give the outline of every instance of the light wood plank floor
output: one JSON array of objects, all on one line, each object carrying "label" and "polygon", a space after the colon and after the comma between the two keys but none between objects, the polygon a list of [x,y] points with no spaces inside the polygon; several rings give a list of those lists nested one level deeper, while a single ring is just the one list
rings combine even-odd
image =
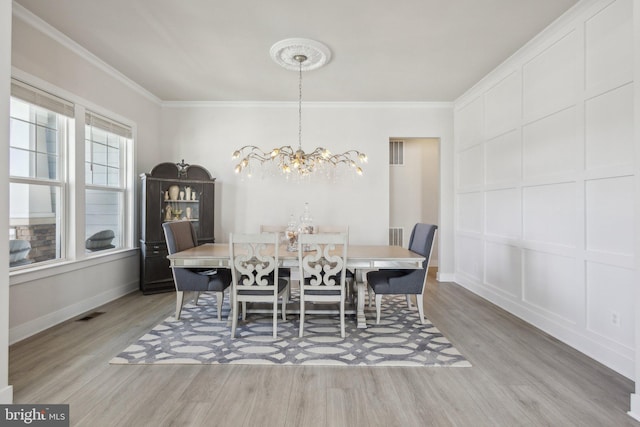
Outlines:
[{"label": "light wood plank floor", "polygon": [[97,309],[105,313],[87,322],[69,321],[10,347],[10,382],[14,387],[15,403],[70,403],[71,424],[81,426],[470,426],[625,426],[640,425],[626,415],[634,383],[453,283],[436,283],[431,272],[425,299],[425,314],[473,364],[473,368],[431,368],[232,366],[144,366],[108,365],[110,359],[173,311],[174,294],[144,296],[135,292]]}]

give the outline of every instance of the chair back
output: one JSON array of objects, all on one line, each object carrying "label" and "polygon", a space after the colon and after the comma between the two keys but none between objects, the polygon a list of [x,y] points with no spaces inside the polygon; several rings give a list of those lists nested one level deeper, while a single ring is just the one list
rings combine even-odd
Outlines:
[{"label": "chair back", "polygon": [[[301,234],[298,236],[299,240],[298,255],[299,254],[300,277],[306,277],[304,287],[307,290],[322,291],[334,291],[343,289],[345,285],[347,254],[348,240],[346,233],[319,233],[317,234]],[[306,252],[303,252],[303,247],[309,248]]]},{"label": "chair back", "polygon": [[162,224],[169,254],[171,254],[185,250],[197,246],[197,236],[195,228],[190,221],[175,221],[171,222],[166,222]]},{"label": "chair back", "polygon": [[427,271],[429,264],[437,229],[437,225],[419,223],[414,226],[412,231],[409,243],[409,250],[418,253],[426,258],[421,269],[412,270],[408,273],[397,277],[392,277],[388,279],[391,286],[399,290],[397,293],[406,294],[422,294],[427,280]]},{"label": "chair back", "polygon": [[345,233],[347,236],[347,241],[349,241],[349,228],[348,226],[334,225],[321,225],[317,226],[317,232],[321,234],[324,233],[334,234],[339,233]]},{"label": "chair back", "polygon": [[433,248],[433,244],[438,227],[432,224],[417,223],[414,227],[411,234],[408,249],[421,255],[426,258],[423,264],[423,268],[427,269]]},{"label": "chair back", "polygon": [[329,233],[333,234],[338,233],[345,233],[348,235],[349,230],[349,226],[331,225],[321,225],[317,226],[317,232],[320,233]]},{"label": "chair back", "polygon": [[278,264],[279,260],[278,251],[278,233],[242,234],[235,234],[231,233],[229,237],[229,249],[234,293],[245,291],[250,292],[258,291],[263,293],[272,289],[276,296],[278,292]]}]

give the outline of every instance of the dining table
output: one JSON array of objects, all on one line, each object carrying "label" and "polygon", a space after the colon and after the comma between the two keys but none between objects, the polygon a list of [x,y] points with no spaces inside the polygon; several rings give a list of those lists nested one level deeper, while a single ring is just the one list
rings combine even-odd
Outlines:
[{"label": "dining table", "polygon": [[[400,246],[390,245],[360,245],[348,244],[346,267],[356,272],[355,284],[357,289],[356,310],[357,328],[366,328],[365,303],[366,279],[362,272],[380,269],[421,269],[425,260],[423,256]],[[188,249],[167,256],[172,268],[230,268],[230,249],[228,243],[208,243]],[[281,244],[278,249],[279,263],[281,267],[294,268],[298,266],[298,251],[287,251],[287,244]]]}]

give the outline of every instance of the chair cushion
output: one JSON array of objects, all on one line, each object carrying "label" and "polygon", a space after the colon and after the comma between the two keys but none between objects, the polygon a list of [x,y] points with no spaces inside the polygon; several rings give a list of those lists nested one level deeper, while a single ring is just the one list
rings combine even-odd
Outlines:
[{"label": "chair cushion", "polygon": [[[256,289],[239,289],[238,292],[239,295],[271,295],[274,293],[273,288],[261,289],[263,287],[258,285],[252,287]],[[284,290],[287,285],[287,280],[278,278],[278,294]],[[269,280],[270,286],[273,282],[273,279]]]},{"label": "chair cushion", "polygon": [[[414,278],[410,275],[423,271],[421,270],[380,270],[367,273],[367,281],[376,294],[418,294],[422,292],[421,283],[414,280],[405,280]],[[390,280],[392,279],[401,279],[399,280]]]},{"label": "chair cushion", "polygon": [[303,292],[307,295],[340,295],[341,293],[340,289],[335,289],[327,288],[326,290],[324,289],[320,290],[312,289],[307,289]]},{"label": "chair cushion", "polygon": [[213,275],[209,275],[201,274],[197,271],[185,268],[175,268],[174,271],[176,287],[178,291],[196,291],[200,292],[211,291],[220,292],[222,291],[231,285],[231,270],[222,268],[217,269],[217,273]]},{"label": "chair cushion", "polygon": [[224,290],[231,285],[232,281],[232,275],[230,269],[222,268],[217,268],[217,273],[213,275],[208,274],[204,276],[209,277],[208,287],[208,291],[213,291],[220,292]]},{"label": "chair cushion", "polygon": [[[304,289],[304,293],[308,295],[340,295],[341,291],[339,283],[340,283],[340,278],[337,276],[332,276],[330,277],[336,281],[336,285],[332,286],[328,286],[322,285],[316,286],[312,289],[306,288]],[[305,286],[311,286],[310,282],[311,278],[305,278]]]},{"label": "chair cushion", "polygon": [[31,245],[28,241],[19,239],[17,240],[10,240],[10,250],[9,254],[11,266],[15,265],[19,265],[32,262],[31,260],[27,260],[26,258],[31,249]]},{"label": "chair cushion", "polygon": [[111,243],[115,236],[114,232],[111,230],[103,230],[96,233],[91,236],[86,240],[85,245],[86,249],[93,251],[106,250],[104,249],[114,248],[115,246],[111,244]]},{"label": "chair cushion", "polygon": [[291,269],[289,268],[280,268],[278,269],[279,277],[287,278],[290,278],[291,274]]}]

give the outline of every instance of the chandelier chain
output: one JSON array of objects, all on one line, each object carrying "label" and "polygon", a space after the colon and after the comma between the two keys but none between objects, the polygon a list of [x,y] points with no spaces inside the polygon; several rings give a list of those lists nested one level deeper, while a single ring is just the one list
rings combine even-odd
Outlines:
[{"label": "chandelier chain", "polygon": [[298,146],[299,150],[301,150],[302,132],[302,62],[304,61],[299,61],[299,94],[298,107],[299,123],[298,142],[299,142]]}]

